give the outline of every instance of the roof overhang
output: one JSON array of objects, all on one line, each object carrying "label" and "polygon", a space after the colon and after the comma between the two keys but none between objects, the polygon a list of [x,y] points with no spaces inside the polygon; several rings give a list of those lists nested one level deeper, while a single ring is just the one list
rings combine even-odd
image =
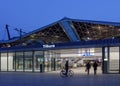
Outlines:
[{"label": "roof overhang", "polygon": [[63,43],[49,44],[41,45],[37,46],[39,45],[35,46],[36,45],[32,46],[20,46],[5,48],[0,48],[0,52],[10,52],[19,51],[23,51],[38,50],[50,50],[63,49],[67,49],[82,48],[89,48],[104,47],[108,46],[107,47],[109,46],[113,47],[114,46],[120,46],[120,38],[115,38],[117,39],[111,39],[97,40],[86,41],[72,42]]}]

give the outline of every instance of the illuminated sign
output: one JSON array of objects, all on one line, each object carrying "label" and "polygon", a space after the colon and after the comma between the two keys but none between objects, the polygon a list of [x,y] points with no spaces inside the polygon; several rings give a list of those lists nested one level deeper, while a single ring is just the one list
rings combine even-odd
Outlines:
[{"label": "illuminated sign", "polygon": [[83,56],[93,56],[94,54],[93,49],[87,48],[89,49],[85,49],[85,53],[84,51]]},{"label": "illuminated sign", "polygon": [[54,48],[56,46],[54,45],[50,45],[46,44],[42,46],[44,47],[42,48]]},{"label": "illuminated sign", "polygon": [[87,48],[85,49],[79,49],[78,51],[78,55],[81,56],[94,56],[94,48]]},{"label": "illuminated sign", "polygon": [[83,56],[93,56],[94,54],[95,53],[87,52],[89,53],[84,53]]}]

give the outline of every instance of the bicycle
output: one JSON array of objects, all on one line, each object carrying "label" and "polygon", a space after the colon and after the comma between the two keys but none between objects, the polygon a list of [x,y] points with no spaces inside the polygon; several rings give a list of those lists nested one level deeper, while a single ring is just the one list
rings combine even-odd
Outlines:
[{"label": "bicycle", "polygon": [[75,74],[74,73],[70,68],[68,71],[67,76],[66,74],[66,70],[64,69],[63,68],[60,72],[60,76],[63,77],[71,77]]}]

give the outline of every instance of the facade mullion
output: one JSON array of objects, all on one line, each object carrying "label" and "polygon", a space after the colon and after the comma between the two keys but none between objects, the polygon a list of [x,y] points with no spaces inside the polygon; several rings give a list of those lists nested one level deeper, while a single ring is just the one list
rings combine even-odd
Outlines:
[{"label": "facade mullion", "polygon": [[102,61],[103,59],[102,66],[102,72],[105,73],[105,60],[104,62],[105,56],[105,47],[102,47]]},{"label": "facade mullion", "polygon": [[9,67],[8,64],[8,56],[9,56],[7,51],[7,70],[7,72],[9,68],[8,67]]},{"label": "facade mullion", "polygon": [[34,63],[34,57],[35,53],[36,52],[32,51],[32,71],[34,72],[35,67],[34,69],[35,65],[34,67],[35,64]]},{"label": "facade mullion", "polygon": [[41,51],[43,52],[42,56],[43,60],[43,70],[41,71],[45,72],[45,56],[44,58],[45,53],[44,52],[46,51]]},{"label": "facade mullion", "polygon": [[23,72],[25,72],[25,52],[23,50]]},{"label": "facade mullion", "polygon": [[15,72],[16,70],[16,51],[15,53]]},{"label": "facade mullion", "polygon": [[119,75],[120,73],[120,45],[119,47]]},{"label": "facade mullion", "polygon": [[107,47],[107,53],[108,59],[107,68],[107,72],[110,71],[110,47]]}]

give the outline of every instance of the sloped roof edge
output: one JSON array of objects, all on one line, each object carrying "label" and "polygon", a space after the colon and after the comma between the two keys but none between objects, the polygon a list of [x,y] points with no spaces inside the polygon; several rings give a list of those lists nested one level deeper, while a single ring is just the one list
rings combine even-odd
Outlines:
[{"label": "sloped roof edge", "polygon": [[120,23],[116,22],[112,22],[102,21],[88,20],[77,19],[73,19],[66,17],[63,18],[57,21],[42,27],[35,30],[24,35],[22,36],[25,37],[39,31],[54,25],[60,22],[61,21],[70,21],[83,22],[88,23],[101,24],[107,25],[120,26]]},{"label": "sloped roof edge", "polygon": [[[35,33],[36,32],[40,31],[51,26],[53,26],[58,23],[62,21],[69,21],[82,22],[88,23],[101,24],[107,25],[120,26],[120,23],[116,22],[112,22],[102,21],[88,20],[77,19],[67,18],[69,17],[65,17],[57,21],[42,27],[28,33],[22,36],[22,38],[23,38],[30,35]],[[19,40],[19,38],[17,38],[13,40],[7,40],[3,42],[6,43],[4,42],[8,43],[16,40]],[[2,42],[0,42],[0,43],[4,43]]]},{"label": "sloped roof edge", "polygon": [[90,20],[77,19],[71,19],[71,21],[82,22],[88,23],[101,24],[107,25],[120,26],[120,22],[115,22],[103,21]]}]

